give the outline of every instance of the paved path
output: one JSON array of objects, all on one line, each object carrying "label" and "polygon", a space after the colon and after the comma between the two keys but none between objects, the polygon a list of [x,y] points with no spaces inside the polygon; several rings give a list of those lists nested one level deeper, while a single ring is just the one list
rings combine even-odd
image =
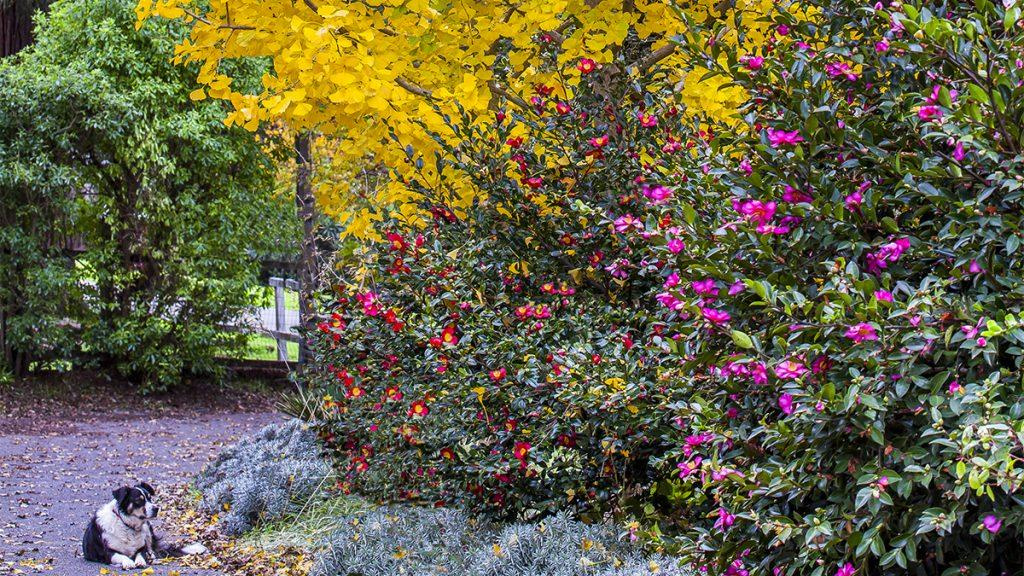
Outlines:
[{"label": "paved path", "polygon": [[[118,485],[144,479],[154,485],[159,495],[160,487],[187,481],[224,446],[282,417],[266,411],[243,413],[222,408],[150,411],[133,406],[123,409],[112,409],[109,414],[94,408],[81,418],[39,417],[38,426],[24,416],[0,424],[0,573],[49,574],[64,576],[97,576],[100,566],[82,560],[80,538],[93,511],[111,498],[111,491]],[[213,573],[172,566],[156,566],[155,575],[165,575],[171,570],[178,570],[182,576],[208,576]]]}]

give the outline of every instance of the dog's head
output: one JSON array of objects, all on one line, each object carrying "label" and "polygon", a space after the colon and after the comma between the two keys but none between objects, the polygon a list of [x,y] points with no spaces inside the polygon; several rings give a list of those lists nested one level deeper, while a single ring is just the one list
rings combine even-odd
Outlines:
[{"label": "dog's head", "polygon": [[119,511],[123,516],[141,519],[152,519],[157,517],[159,509],[155,502],[155,490],[150,484],[142,482],[134,486],[122,486],[112,492]]}]

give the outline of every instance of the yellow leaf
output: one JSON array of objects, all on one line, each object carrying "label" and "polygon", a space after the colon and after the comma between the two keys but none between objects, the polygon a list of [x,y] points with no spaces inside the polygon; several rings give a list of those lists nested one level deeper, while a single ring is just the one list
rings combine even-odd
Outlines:
[{"label": "yellow leaf", "polygon": [[195,101],[200,101],[206,99],[207,96],[204,88],[200,88],[191,92],[189,95],[190,100]]}]

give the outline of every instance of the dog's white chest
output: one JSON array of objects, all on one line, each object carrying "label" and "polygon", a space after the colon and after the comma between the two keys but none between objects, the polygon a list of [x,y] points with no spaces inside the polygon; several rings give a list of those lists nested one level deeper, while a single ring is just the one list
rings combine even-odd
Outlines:
[{"label": "dog's white chest", "polygon": [[119,552],[127,556],[132,556],[140,550],[146,549],[151,532],[145,522],[140,522],[137,528],[129,525],[117,515],[113,503],[102,507],[97,514],[97,521],[102,531],[102,538],[104,542],[111,550]]}]

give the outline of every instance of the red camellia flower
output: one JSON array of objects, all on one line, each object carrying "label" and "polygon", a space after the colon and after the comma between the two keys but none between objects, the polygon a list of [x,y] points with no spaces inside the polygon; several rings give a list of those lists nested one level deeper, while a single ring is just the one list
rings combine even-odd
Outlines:
[{"label": "red camellia flower", "polygon": [[540,177],[529,177],[527,178],[523,178],[522,182],[528,186],[532,189],[540,189],[543,185],[543,179]]},{"label": "red camellia flower", "polygon": [[362,457],[353,457],[353,465],[356,472],[361,473],[366,471],[369,467],[368,463],[366,459]]},{"label": "red camellia flower", "polygon": [[528,455],[531,448],[531,444],[527,442],[516,442],[514,446],[513,453],[514,457],[524,463]]},{"label": "red camellia flower", "polygon": [[441,457],[445,459],[450,461],[454,461],[455,457],[454,451],[450,448],[446,447],[440,450]]},{"label": "red camellia flower", "polygon": [[394,251],[405,252],[409,245],[401,235],[390,231],[386,236],[392,250]]},{"label": "red camellia flower", "polygon": [[350,398],[357,398],[361,397],[366,394],[364,389],[357,385],[356,385],[349,388],[346,395]]},{"label": "red camellia flower", "polygon": [[588,74],[592,72],[596,69],[596,63],[594,60],[587,58],[581,58],[576,68],[583,74]]},{"label": "red camellia flower", "polygon": [[399,401],[404,397],[398,386],[388,386],[385,391],[385,396],[388,401]]},{"label": "red camellia flower", "polygon": [[453,346],[457,345],[459,341],[458,337],[455,331],[456,329],[454,325],[447,325],[443,330],[440,336],[441,341],[444,345]]},{"label": "red camellia flower", "polygon": [[556,105],[556,111],[561,115],[565,115],[571,112],[571,108],[569,104],[564,102],[559,101]]},{"label": "red camellia flower", "polygon": [[408,411],[408,416],[413,417],[423,417],[429,414],[429,408],[424,400],[418,400],[413,402]]},{"label": "red camellia flower", "polygon": [[589,139],[589,143],[596,148],[601,148],[609,143],[609,135],[603,135],[603,136],[591,138]]},{"label": "red camellia flower", "polygon": [[502,367],[503,368],[496,369],[489,372],[489,376],[491,380],[495,382],[499,382],[505,378],[507,374],[506,368]]},{"label": "red camellia flower", "polygon": [[343,382],[346,387],[351,386],[354,382],[354,377],[350,375],[346,368],[336,372],[336,377]]}]

